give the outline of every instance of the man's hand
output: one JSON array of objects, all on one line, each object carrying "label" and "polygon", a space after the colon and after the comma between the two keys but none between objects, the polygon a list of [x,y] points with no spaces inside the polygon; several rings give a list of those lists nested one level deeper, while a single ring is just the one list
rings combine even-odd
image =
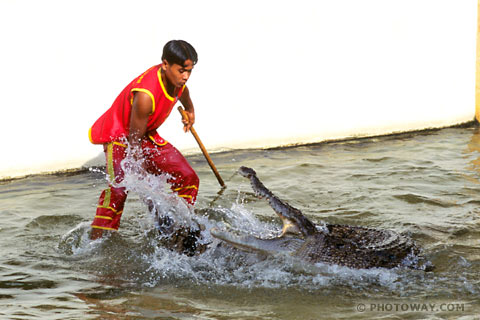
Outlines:
[{"label": "man's hand", "polygon": [[185,112],[188,117],[188,119],[182,118],[182,122],[184,125],[184,132],[188,132],[194,123],[195,121],[195,116],[194,112],[185,111]]},{"label": "man's hand", "polygon": [[188,132],[191,128],[195,121],[195,114],[193,104],[191,100],[189,91],[188,87],[185,86],[182,96],[180,97],[180,101],[183,105],[186,113],[188,117],[188,119],[186,119],[182,117],[182,121],[184,125],[184,132]]}]

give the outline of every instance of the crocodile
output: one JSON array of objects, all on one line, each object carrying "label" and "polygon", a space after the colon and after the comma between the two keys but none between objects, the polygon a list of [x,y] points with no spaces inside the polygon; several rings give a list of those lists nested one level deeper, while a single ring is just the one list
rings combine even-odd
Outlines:
[{"label": "crocodile", "polygon": [[382,268],[393,268],[403,266],[414,269],[429,271],[433,269],[433,265],[421,256],[419,247],[408,237],[390,230],[369,228],[368,227],[333,224],[316,225],[297,209],[280,199],[264,186],[253,169],[242,166],[238,172],[243,176],[249,179],[256,196],[266,199],[272,208],[283,222],[283,228],[280,236],[273,238],[260,238],[247,234],[237,234],[216,228],[210,230],[212,236],[245,251],[255,251],[270,254],[283,252],[311,263],[321,263],[344,266],[357,269]]}]

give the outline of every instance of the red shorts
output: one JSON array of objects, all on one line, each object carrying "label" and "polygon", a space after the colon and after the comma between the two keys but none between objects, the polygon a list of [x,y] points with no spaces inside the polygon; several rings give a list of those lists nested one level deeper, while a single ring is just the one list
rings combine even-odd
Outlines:
[{"label": "red shorts", "polygon": [[[194,204],[197,196],[199,184],[199,180],[197,175],[180,152],[172,145],[164,140],[158,134],[142,141],[142,148],[144,156],[146,169],[150,173],[158,175],[164,173],[168,173],[170,177],[168,181],[173,191],[183,198],[190,204]],[[125,188],[116,188],[110,184],[108,188],[102,191],[98,204],[95,217],[92,224],[92,228],[108,230],[118,230],[122,213],[127,196]],[[106,157],[106,172],[111,182],[119,183],[123,180],[124,174],[120,164],[126,155],[126,145],[118,142],[112,142],[104,145],[104,149]]]}]

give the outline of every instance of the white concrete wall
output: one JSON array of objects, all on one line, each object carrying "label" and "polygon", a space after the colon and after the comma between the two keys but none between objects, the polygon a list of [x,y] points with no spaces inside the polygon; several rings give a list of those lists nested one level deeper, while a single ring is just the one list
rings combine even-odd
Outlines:
[{"label": "white concrete wall", "polygon": [[[294,1],[268,0],[216,1],[202,0],[166,1],[160,0],[112,1],[90,0],[75,1],[57,0],[0,0],[0,66],[2,155],[0,159],[0,178],[77,167],[101,153],[101,147],[89,144],[87,134],[89,127],[111,104],[115,97],[129,81],[150,66],[159,63],[164,43],[171,39],[185,39],[194,45],[200,56],[189,84],[197,113],[196,129],[205,144],[211,151],[226,148],[264,147],[362,135],[366,135],[449,125],[472,120],[475,113],[475,62],[477,0],[304,0]],[[181,131],[180,115],[174,111],[160,133],[183,151],[196,150],[195,140]]]}]

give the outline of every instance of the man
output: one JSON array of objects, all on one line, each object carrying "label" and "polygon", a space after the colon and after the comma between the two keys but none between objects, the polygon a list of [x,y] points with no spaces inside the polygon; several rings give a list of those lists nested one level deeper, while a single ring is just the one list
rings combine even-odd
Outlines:
[{"label": "man", "polygon": [[195,49],[187,42],[180,40],[171,40],[164,47],[162,58],[162,64],[151,67],[128,84],[116,99],[113,104],[94,124],[90,129],[89,136],[92,143],[97,144],[103,144],[106,157],[106,171],[110,180],[109,188],[102,191],[92,226],[91,239],[96,239],[102,236],[104,230],[118,230],[122,213],[127,196],[125,188],[116,187],[114,183],[120,183],[125,176],[120,162],[129,154],[133,157],[135,163],[141,163],[141,168],[137,168],[156,175],[166,173],[170,176],[168,181],[171,185],[172,190],[192,205],[195,203],[199,184],[198,176],[178,150],[160,136],[156,130],[167,118],[176,102],[180,100],[189,118],[183,120],[185,132],[189,131],[195,120],[194,108],[186,84],[198,59]]}]

